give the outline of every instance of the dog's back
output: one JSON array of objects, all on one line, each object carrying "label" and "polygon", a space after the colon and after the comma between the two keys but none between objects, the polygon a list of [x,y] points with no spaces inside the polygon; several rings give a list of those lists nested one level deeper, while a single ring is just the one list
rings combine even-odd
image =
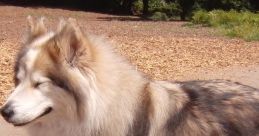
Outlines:
[{"label": "dog's back", "polygon": [[178,82],[155,82],[157,87],[153,87],[150,92],[158,91],[164,88],[167,92],[170,99],[164,98],[165,103],[171,105],[166,107],[171,108],[171,110],[166,111],[170,113],[164,123],[162,135],[171,136],[219,136],[223,135],[230,136],[254,136],[259,134],[259,90],[254,88],[237,83],[221,80],[213,80],[209,81],[200,81]]}]

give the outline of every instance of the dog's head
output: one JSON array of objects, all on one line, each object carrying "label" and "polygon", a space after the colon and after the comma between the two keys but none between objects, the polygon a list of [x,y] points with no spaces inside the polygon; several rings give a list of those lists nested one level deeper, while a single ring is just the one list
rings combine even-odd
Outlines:
[{"label": "dog's head", "polygon": [[[80,83],[83,77],[79,67],[87,68],[91,61],[92,54],[91,53],[91,48],[73,19],[71,19],[66,22],[60,24],[59,28],[56,32],[48,31],[44,25],[42,18],[35,22],[31,17],[28,18],[30,26],[29,35],[17,58],[15,66],[15,88],[9,97],[5,105],[1,109],[1,113],[6,120],[16,126],[24,125],[32,122],[36,122],[55,115],[69,118],[73,118],[74,115],[79,112],[77,108],[83,98],[83,94],[80,94]],[[78,62],[83,59],[85,63],[80,63]]]}]

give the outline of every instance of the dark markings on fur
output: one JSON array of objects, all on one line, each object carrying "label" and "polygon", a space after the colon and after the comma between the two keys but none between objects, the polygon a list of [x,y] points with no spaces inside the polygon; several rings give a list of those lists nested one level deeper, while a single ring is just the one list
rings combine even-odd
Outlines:
[{"label": "dark markings on fur", "polygon": [[214,114],[218,119],[218,120],[222,125],[226,133],[227,134],[233,136],[240,136],[241,134],[240,130],[237,128],[236,124],[232,122],[232,121],[225,117],[223,112],[224,105],[220,104],[222,100],[227,100],[234,96],[236,94],[230,93],[225,93],[221,96],[216,96],[212,91],[208,90],[213,88],[205,88],[201,86],[196,84],[198,82],[196,81],[193,82],[189,82],[183,85],[182,87],[189,97],[191,102],[196,103],[200,110],[204,110],[202,111],[209,114]]},{"label": "dark markings on fur", "polygon": [[78,90],[70,84],[69,80],[65,79],[67,78],[61,75],[56,76],[57,72],[56,74],[50,73],[49,73],[48,77],[51,79],[54,84],[63,89],[72,95],[76,103],[77,111],[79,115],[79,118],[82,119],[81,116],[83,116],[81,112],[82,107],[80,106],[82,105],[81,98],[83,96],[81,96],[77,93],[79,89]]},{"label": "dark markings on fur", "polygon": [[191,107],[191,103],[187,103],[181,110],[171,115],[168,119],[165,126],[166,132],[166,136],[170,136],[175,135],[175,133],[176,129],[177,129],[183,125],[181,124],[184,124],[188,118],[189,111]]},{"label": "dark markings on fur", "polygon": [[14,75],[15,73],[14,78],[14,82],[16,87],[18,85],[20,81],[18,80],[17,75],[19,70],[19,66],[24,63],[21,63],[21,60],[22,58],[26,53],[28,49],[26,46],[22,46],[22,47],[19,52],[17,56],[16,57],[16,61],[14,67]]},{"label": "dark markings on fur", "polygon": [[[250,136],[255,135],[258,131],[257,127],[259,123],[258,119],[258,115],[259,109],[258,110],[259,103],[257,99],[253,105],[246,100],[253,99],[248,97],[253,92],[259,92],[254,88],[239,84],[228,81],[218,80],[212,81],[197,81],[183,82],[182,87],[185,92],[189,97],[191,105],[196,107],[195,110],[199,110],[201,114],[195,115],[199,120],[199,116],[207,117],[209,115],[213,115],[216,119],[215,121],[221,124],[222,130],[226,135],[233,136]],[[243,92],[239,93],[233,92],[232,87],[236,87],[236,91]],[[217,93],[222,89],[226,89],[225,92]],[[246,117],[242,116],[246,113]],[[218,130],[214,130],[211,132],[215,132]]]},{"label": "dark markings on fur", "polygon": [[143,91],[141,98],[142,99],[140,104],[138,106],[140,107],[138,107],[134,117],[135,117],[132,126],[129,126],[129,128],[127,136],[147,136],[149,135],[150,127],[149,113],[152,113],[152,106],[150,93],[148,89],[147,90],[148,85],[146,85],[144,90]]},{"label": "dark markings on fur", "polygon": [[[170,115],[165,125],[165,129],[166,131],[165,135],[168,136],[174,136],[181,135],[184,133],[179,134],[176,132],[183,132],[185,128],[184,128],[188,120],[192,120],[192,122],[195,122],[197,126],[200,126],[202,130],[201,124],[199,124],[198,119],[197,119],[195,114],[194,113],[195,107],[198,105],[197,100],[198,98],[199,100],[200,95],[194,92],[188,91],[182,93],[186,93],[189,99],[184,105],[183,103],[183,107],[178,111],[173,110],[171,116]],[[169,96],[170,97],[175,97],[174,90],[168,90]],[[212,133],[216,133],[214,130]],[[173,100],[171,103],[174,104]],[[177,82],[172,82],[173,84]],[[178,81],[177,84],[179,84]],[[211,102],[206,102],[209,103]],[[203,96],[202,94],[201,96]]]},{"label": "dark markings on fur", "polygon": [[[258,115],[259,109],[259,104],[258,99],[248,97],[253,95],[251,94],[256,92],[259,96],[257,89],[237,83],[235,83],[228,81],[218,80],[213,81],[202,81],[180,82],[173,82],[182,84],[182,88],[189,98],[189,102],[184,105],[180,111],[173,111],[172,117],[171,115],[167,122],[165,127],[167,136],[176,135],[182,135],[185,130],[188,134],[195,133],[200,131],[200,134],[204,134],[212,136],[216,136],[224,134],[230,136],[253,136],[258,134],[259,128],[258,129],[259,123]],[[190,127],[186,128],[186,120],[193,122],[193,125],[197,126],[193,128],[199,128],[199,130],[190,130]],[[211,121],[212,122],[219,124],[217,128],[212,127]],[[173,90],[169,90],[169,95],[173,97]],[[200,121],[202,118],[206,123],[202,125]],[[203,125],[208,126],[209,130],[204,129]],[[252,99],[254,102],[252,103],[248,101]],[[206,132],[212,132],[209,134]],[[238,91],[238,93],[233,91]],[[244,118],[244,114],[246,115]]]},{"label": "dark markings on fur", "polygon": [[48,76],[54,84],[63,89],[69,92],[73,92],[70,90],[69,84],[67,83],[63,80],[57,76],[55,76],[52,74],[51,74]]}]

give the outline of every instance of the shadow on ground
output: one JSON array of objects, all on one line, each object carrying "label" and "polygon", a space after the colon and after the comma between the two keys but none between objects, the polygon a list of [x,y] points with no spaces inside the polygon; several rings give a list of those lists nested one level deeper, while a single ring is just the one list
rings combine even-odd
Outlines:
[{"label": "shadow on ground", "polygon": [[113,6],[109,5],[109,2],[107,2],[100,0],[99,1],[93,0],[48,0],[0,0],[0,5],[11,6],[28,7],[37,9],[38,8],[42,8],[63,9],[73,11],[84,11],[98,13],[113,15],[126,16],[130,15],[129,13],[125,12],[124,11],[122,8],[119,8],[119,3],[117,3]]},{"label": "shadow on ground", "polygon": [[98,17],[97,20],[102,21],[152,21],[144,18],[139,17],[127,16],[116,16],[118,17],[114,16],[112,17]]}]

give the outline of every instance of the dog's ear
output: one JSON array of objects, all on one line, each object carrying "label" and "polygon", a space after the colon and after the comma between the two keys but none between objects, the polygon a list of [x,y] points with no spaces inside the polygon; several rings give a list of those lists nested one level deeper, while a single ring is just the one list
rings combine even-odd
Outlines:
[{"label": "dog's ear", "polygon": [[47,29],[44,23],[45,18],[43,17],[39,18],[35,23],[35,20],[30,16],[28,16],[27,19],[29,26],[29,36],[30,38],[34,38],[46,33],[47,31]]},{"label": "dog's ear", "polygon": [[78,58],[84,55],[84,56],[89,55],[89,47],[85,46],[89,44],[83,34],[79,27],[74,19],[69,19],[67,22],[61,21],[59,27],[58,26],[58,31],[55,37],[55,44],[53,48],[52,46],[52,51],[53,49],[55,50],[54,52],[60,55],[56,56],[60,58],[61,58],[67,62],[68,64],[73,65],[77,59]]}]

